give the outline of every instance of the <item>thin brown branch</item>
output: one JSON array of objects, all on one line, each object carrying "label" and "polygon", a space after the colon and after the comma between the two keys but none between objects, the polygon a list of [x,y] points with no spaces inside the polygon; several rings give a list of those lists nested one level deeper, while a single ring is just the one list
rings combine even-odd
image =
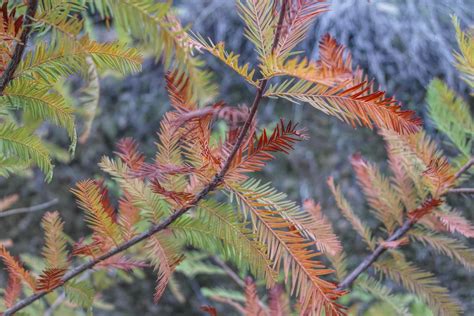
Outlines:
[{"label": "thin brown branch", "polygon": [[0,95],[2,95],[5,89],[12,79],[15,72],[21,60],[29,38],[32,28],[32,24],[34,16],[35,16],[38,4],[38,0],[28,0],[28,5],[23,22],[22,27],[22,31],[19,42],[16,44],[14,52],[10,61],[7,67],[3,73],[0,79]]},{"label": "thin brown branch", "polygon": [[223,269],[226,274],[238,285],[243,288],[245,288],[245,283],[229,266],[221,259],[217,256],[212,256],[212,260],[219,266]]},{"label": "thin brown branch", "polygon": [[461,175],[468,171],[470,168],[470,167],[474,165],[474,157],[471,157],[469,161],[464,165],[456,172],[455,177],[457,179],[461,177]]},{"label": "thin brown branch", "polygon": [[[351,287],[352,283],[357,279],[359,275],[367,270],[388,248],[382,243],[369,255],[348,275],[339,283],[338,288],[339,290],[343,290]],[[409,218],[385,241],[387,242],[396,241],[405,235],[413,226],[416,222],[416,219],[412,218]],[[458,178],[463,174],[468,171],[471,166],[474,165],[474,158],[472,158],[457,171],[455,177]],[[474,189],[470,188],[456,188],[448,191],[450,193],[474,193]]]},{"label": "thin brown branch", "polygon": [[[36,293],[19,301],[13,306],[4,312],[3,316],[10,316],[48,294],[82,273],[92,268],[99,263],[117,254],[122,252],[139,243],[149,238],[158,232],[163,230],[180,217],[196,205],[212,191],[220,185],[243,141],[252,123],[262,98],[268,80],[262,79],[257,90],[251,109],[250,113],[241,131],[237,140],[219,173],[215,175],[213,179],[199,192],[189,204],[177,210],[171,215],[159,223],[153,226],[147,231],[140,234],[110,250],[110,251],[87,262],[69,271],[63,276],[61,284],[54,287],[49,290]],[[279,39],[281,27],[287,7],[287,0],[283,2],[272,48],[273,51],[277,46]]]},{"label": "thin brown branch", "polygon": [[[343,290],[349,288],[352,284],[358,277],[358,276],[369,268],[388,248],[382,243],[377,246],[377,248],[368,256],[348,275],[340,282],[338,286],[338,290]],[[387,242],[396,241],[402,237],[412,228],[415,223],[414,219],[408,219],[385,241]]]},{"label": "thin brown branch", "polygon": [[19,208],[11,209],[6,211],[0,212],[0,218],[18,214],[29,213],[44,210],[58,203],[59,200],[56,198],[47,202],[36,205],[35,205],[28,207]]},{"label": "thin brown branch", "polygon": [[474,194],[474,188],[453,188],[455,189],[451,189],[447,192],[450,193],[467,194]]}]

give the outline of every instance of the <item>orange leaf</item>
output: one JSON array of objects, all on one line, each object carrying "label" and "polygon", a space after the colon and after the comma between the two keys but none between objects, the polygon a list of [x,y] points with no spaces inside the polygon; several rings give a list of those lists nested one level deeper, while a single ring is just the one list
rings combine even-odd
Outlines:
[{"label": "orange leaf", "polygon": [[60,268],[50,268],[52,269],[47,269],[43,271],[43,273],[39,276],[38,281],[36,286],[36,290],[37,292],[46,291],[48,292],[63,284],[64,280],[63,282],[62,278],[68,269]]}]

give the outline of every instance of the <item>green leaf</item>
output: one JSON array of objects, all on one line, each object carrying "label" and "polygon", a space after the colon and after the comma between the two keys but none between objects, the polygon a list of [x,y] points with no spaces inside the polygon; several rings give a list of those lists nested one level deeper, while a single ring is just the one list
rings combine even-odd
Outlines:
[{"label": "green leaf", "polygon": [[64,288],[66,296],[68,300],[75,304],[82,306],[80,307],[88,308],[92,306],[94,299],[94,290],[88,282],[84,281],[72,281],[65,284]]},{"label": "green leaf", "polygon": [[76,133],[73,112],[73,108],[67,103],[63,96],[56,92],[49,89],[49,88],[34,81],[18,79],[11,82],[11,84],[5,89],[4,96],[0,97],[0,103],[5,103],[14,108],[22,108],[28,116],[34,119],[48,120],[57,125],[66,129],[69,136],[74,146],[77,138]]},{"label": "green leaf", "polygon": [[53,166],[48,152],[46,148],[42,143],[39,137],[32,134],[24,127],[18,127],[11,123],[0,124],[0,152],[4,157],[9,158],[15,157],[21,163],[31,162],[38,166],[45,174],[47,182],[51,180],[53,171]]}]

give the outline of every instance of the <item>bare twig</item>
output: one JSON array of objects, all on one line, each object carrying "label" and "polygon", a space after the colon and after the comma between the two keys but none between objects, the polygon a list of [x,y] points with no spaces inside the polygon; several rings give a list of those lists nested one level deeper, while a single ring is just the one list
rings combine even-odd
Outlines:
[{"label": "bare twig", "polygon": [[[382,243],[369,255],[348,275],[340,282],[338,286],[338,290],[343,290],[349,288],[352,284],[358,277],[362,273],[368,269],[388,248]],[[405,220],[405,222],[384,242],[389,242],[398,240],[402,237],[413,227],[416,222],[415,218],[409,218]],[[471,158],[466,164],[459,169],[455,176],[457,178],[461,177],[461,175],[468,171],[471,166],[474,165],[474,158]],[[474,193],[474,189],[467,188],[450,189],[448,192],[465,193]]]},{"label": "bare twig", "polygon": [[[350,287],[354,281],[358,278],[358,276],[369,268],[388,248],[381,243],[372,253],[368,256],[348,275],[340,282],[338,286],[338,290],[343,290]],[[415,223],[415,221],[411,219],[407,219],[402,226],[397,229],[385,242],[396,241],[402,237],[412,228]]]},{"label": "bare twig", "polygon": [[471,158],[466,164],[461,167],[455,175],[456,179],[460,178],[462,174],[463,174],[469,170],[472,165],[473,167],[474,163],[474,157],[471,157]]},{"label": "bare twig", "polygon": [[21,60],[29,38],[32,28],[32,24],[37,8],[38,4],[38,0],[28,0],[28,5],[23,22],[22,27],[22,31],[19,42],[16,44],[14,52],[10,61],[7,67],[2,75],[0,79],[0,95],[3,95],[4,90],[11,80]]},{"label": "bare twig", "polygon": [[212,260],[219,266],[223,269],[226,274],[238,285],[243,288],[245,288],[245,282],[228,266],[223,260],[216,256],[212,256]]},{"label": "bare twig", "polygon": [[474,194],[474,188],[454,188],[449,190],[448,193],[469,194]]},{"label": "bare twig", "polygon": [[59,200],[56,198],[47,202],[36,205],[32,205],[34,206],[20,208],[12,209],[6,211],[0,212],[0,218],[18,214],[29,213],[44,210],[58,203]]},{"label": "bare twig", "polygon": [[234,301],[231,299],[215,295],[210,297],[213,300],[217,302],[229,305],[236,309],[241,315],[245,315],[246,313],[245,309],[238,303]]},{"label": "bare twig", "polygon": [[[159,223],[151,227],[149,230],[138,235],[112,249],[108,252],[70,270],[64,275],[60,284],[46,291],[38,292],[19,301],[12,307],[4,311],[4,316],[10,316],[51,292],[82,273],[92,268],[99,263],[113,256],[126,250],[140,242],[149,238],[158,232],[163,230],[197,204],[211,192],[217,188],[222,182],[226,173],[230,167],[232,161],[240,147],[252,123],[262,98],[267,83],[267,79],[262,79],[257,90],[255,97],[252,104],[250,113],[243,127],[240,132],[239,136],[230,153],[226,159],[221,170],[194,198],[189,204],[176,210],[174,213]],[[273,51],[278,44],[281,28],[286,10],[287,6],[287,0],[283,2],[272,48]]]}]

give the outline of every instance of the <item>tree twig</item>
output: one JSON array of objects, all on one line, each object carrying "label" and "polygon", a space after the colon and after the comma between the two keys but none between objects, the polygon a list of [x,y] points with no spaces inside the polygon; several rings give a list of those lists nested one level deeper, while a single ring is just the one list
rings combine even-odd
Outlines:
[{"label": "tree twig", "polygon": [[58,203],[59,201],[56,197],[55,199],[36,205],[35,205],[28,207],[19,208],[11,209],[6,211],[0,212],[0,218],[18,214],[29,213],[43,210]]},{"label": "tree twig", "polygon": [[[382,244],[379,244],[375,250],[368,256],[348,275],[340,282],[338,286],[338,290],[343,290],[349,288],[352,284],[358,277],[358,276],[369,268],[388,248]],[[415,221],[411,219],[407,219],[386,241],[388,242],[397,240],[404,236],[413,226],[415,223]]]},{"label": "tree twig", "polygon": [[[240,132],[239,136],[230,153],[226,159],[221,170],[194,198],[189,204],[176,210],[174,213],[149,229],[112,249],[108,252],[97,257],[69,271],[64,275],[60,284],[46,291],[38,292],[19,301],[12,307],[4,311],[4,316],[10,316],[51,292],[82,273],[92,268],[97,264],[115,255],[124,251],[140,242],[149,238],[158,232],[163,230],[197,204],[206,196],[220,185],[244,139],[252,123],[262,98],[268,80],[262,79],[257,90],[255,97],[252,104],[250,113],[243,127]],[[273,51],[277,47],[285,14],[287,7],[287,1],[284,0],[281,9],[272,49]]]},{"label": "tree twig", "polygon": [[464,165],[456,172],[455,177],[457,179],[461,177],[461,175],[468,171],[470,168],[470,167],[474,165],[474,157],[471,157],[469,161]]},{"label": "tree twig", "polygon": [[219,266],[223,269],[226,274],[238,285],[243,288],[245,288],[245,282],[228,266],[223,260],[216,256],[212,256],[212,260]]},{"label": "tree twig", "polygon": [[[383,243],[378,245],[376,249],[370,254],[349,274],[340,282],[338,286],[338,290],[343,290],[349,288],[352,284],[358,277],[362,273],[368,269],[387,249],[387,248]],[[396,241],[402,237],[413,227],[416,222],[416,220],[412,218],[405,219],[405,221],[385,242]],[[474,158],[471,158],[468,162],[457,171],[455,177],[458,178],[463,174],[468,171],[471,166],[474,165]],[[474,190],[469,188],[460,188],[456,189],[452,189],[447,192],[467,193],[466,190],[471,190],[470,193]]]},{"label": "tree twig", "polygon": [[463,194],[461,193],[470,194],[474,194],[474,188],[453,188],[455,189],[451,189],[447,192],[450,193],[459,193]]},{"label": "tree twig", "polygon": [[23,22],[22,27],[22,31],[19,42],[17,42],[16,46],[11,59],[7,67],[2,75],[0,79],[0,95],[2,95],[5,89],[11,80],[21,60],[29,38],[32,28],[32,24],[34,16],[35,16],[38,4],[38,0],[28,0],[28,5]]}]

